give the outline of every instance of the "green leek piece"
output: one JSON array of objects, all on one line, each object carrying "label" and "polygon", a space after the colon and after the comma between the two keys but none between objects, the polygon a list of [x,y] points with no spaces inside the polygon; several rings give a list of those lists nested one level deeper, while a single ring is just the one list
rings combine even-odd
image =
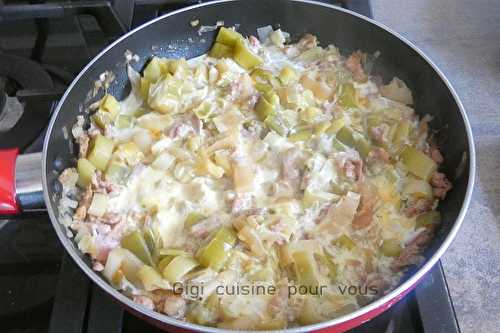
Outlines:
[{"label": "green leek piece", "polygon": [[162,274],[165,279],[172,283],[179,282],[182,278],[182,277],[200,264],[196,260],[190,257],[184,256],[177,256],[163,269]]},{"label": "green leek piece", "polygon": [[91,215],[98,217],[102,217],[105,213],[108,205],[108,196],[104,194],[100,193],[94,193],[92,200],[87,212]]},{"label": "green leek piece", "polygon": [[255,107],[255,111],[258,117],[261,121],[265,120],[270,115],[274,114],[275,110],[275,105],[271,104],[262,94],[259,99]]},{"label": "green leek piece", "polygon": [[121,240],[121,246],[126,249],[130,251],[145,263],[152,266],[153,264],[153,260],[149,249],[143,235],[139,230],[136,230],[131,233],[125,236]]},{"label": "green leek piece", "polygon": [[254,81],[261,82],[265,82],[270,83],[274,78],[273,74],[270,71],[262,69],[263,68],[257,68],[252,71],[251,76],[254,80]]},{"label": "green leek piece", "polygon": [[137,273],[137,277],[142,283],[146,291],[152,291],[158,289],[166,289],[170,286],[163,280],[161,275],[152,267],[148,265],[144,265]]},{"label": "green leek piece", "polygon": [[294,262],[296,275],[300,284],[309,288],[318,286],[319,282],[317,277],[318,275],[315,259],[311,252],[305,251],[295,251],[292,255]]},{"label": "green leek piece", "polygon": [[306,141],[312,138],[312,131],[310,130],[303,130],[289,136],[288,139],[293,142]]},{"label": "green leek piece", "polygon": [[162,256],[189,256],[189,255],[186,251],[177,249],[170,248],[168,249],[161,249],[159,250],[159,254]]},{"label": "green leek piece", "polygon": [[278,117],[274,114],[270,114],[264,121],[267,127],[282,136],[285,136],[287,132],[287,129],[279,117]]},{"label": "green leek piece", "polygon": [[439,224],[441,221],[441,216],[440,212],[436,211],[433,210],[425,213],[418,216],[416,220],[416,224],[417,228],[426,227]]},{"label": "green leek piece", "polygon": [[91,162],[84,158],[82,158],[78,160],[77,165],[77,170],[79,177],[77,182],[80,187],[85,188],[89,185],[92,179],[92,178],[96,171],[95,167]]},{"label": "green leek piece", "polygon": [[115,97],[109,94],[107,94],[101,99],[99,109],[110,114],[113,119],[114,119],[117,114],[119,110],[119,104]]},{"label": "green leek piece", "polygon": [[412,147],[408,146],[403,150],[400,156],[401,161],[409,172],[420,178],[428,181],[437,168],[437,164],[429,157],[422,152]]},{"label": "green leek piece", "polygon": [[161,259],[158,263],[157,267],[160,272],[164,272],[163,271],[168,265],[175,257],[176,256],[165,256],[165,257]]},{"label": "green leek piece", "polygon": [[394,143],[399,144],[403,143],[408,139],[410,132],[410,125],[409,121],[404,120],[398,124],[393,140]]},{"label": "green leek piece", "polygon": [[332,257],[329,255],[325,255],[324,257],[326,261],[326,265],[328,269],[328,277],[334,281],[337,279],[338,271],[338,267],[336,263],[334,262],[333,257]]},{"label": "green leek piece", "polygon": [[148,228],[144,231],[143,236],[144,238],[152,256],[154,262],[157,263],[160,257],[160,250],[163,246],[163,242],[161,237],[157,229],[155,228]]},{"label": "green leek piece", "polygon": [[388,240],[384,240],[380,248],[381,253],[385,256],[391,257],[395,257],[399,256],[402,250],[400,243],[397,239],[386,239]]},{"label": "green leek piece", "polygon": [[224,44],[219,42],[215,42],[209,52],[209,56],[215,58],[219,59],[222,58],[232,58],[233,56],[233,47]]},{"label": "green leek piece", "polygon": [[402,192],[403,194],[410,195],[416,198],[432,198],[433,193],[431,185],[427,181],[419,179],[413,177],[409,177],[403,187]]},{"label": "green leek piece", "polygon": [[315,47],[305,51],[297,57],[299,60],[306,61],[313,61],[321,57],[323,50],[321,47]]},{"label": "green leek piece", "polygon": [[184,223],[185,228],[189,228],[197,223],[201,220],[205,218],[206,217],[202,214],[198,212],[193,212],[189,213]]},{"label": "green leek piece", "polygon": [[229,256],[230,252],[236,241],[237,237],[234,231],[226,227],[221,227],[217,232],[208,244],[200,252],[198,258],[199,262],[205,267],[209,267],[216,271],[220,271],[225,263]]},{"label": "green leek piece", "polygon": [[173,75],[174,75],[179,71],[186,71],[189,67],[187,63],[186,59],[182,58],[180,59],[173,59],[168,62],[168,71]]},{"label": "green leek piece", "polygon": [[196,304],[187,311],[186,317],[187,321],[201,325],[210,326],[217,322],[218,318],[218,312],[209,309],[201,304]]},{"label": "green leek piece", "polygon": [[319,303],[315,302],[315,297],[309,297],[304,299],[304,302],[299,315],[298,318],[299,323],[303,325],[308,325],[313,324],[324,321],[326,319],[320,314],[318,304]]},{"label": "green leek piece", "polygon": [[245,45],[244,41],[240,39],[236,41],[234,48],[234,53],[233,57],[236,62],[245,69],[250,70],[255,67],[261,64],[263,61],[259,56],[255,54]]},{"label": "green leek piece", "polygon": [[334,244],[334,245],[345,248],[349,250],[351,250],[356,247],[356,245],[354,241],[348,236],[344,234],[338,238],[333,242]]},{"label": "green leek piece", "polygon": [[280,104],[280,100],[278,95],[273,91],[269,91],[263,95],[266,100],[273,105],[275,105],[275,106]]},{"label": "green leek piece", "polygon": [[129,115],[123,115],[121,114],[117,116],[115,120],[115,126],[120,129],[129,128],[132,126],[133,117]]},{"label": "green leek piece", "polygon": [[355,148],[359,153],[362,158],[366,158],[371,150],[371,146],[370,142],[363,137],[358,137],[355,143]]},{"label": "green leek piece", "polygon": [[316,124],[314,127],[314,134],[319,135],[320,135],[326,132],[327,130],[331,125],[331,124],[327,122],[323,122],[323,123]]},{"label": "green leek piece", "polygon": [[313,123],[316,119],[319,116],[323,113],[320,108],[314,107],[309,107],[299,112],[299,116],[301,121],[308,123]]},{"label": "green leek piece", "polygon": [[218,33],[215,41],[232,47],[235,46],[236,42],[244,37],[239,33],[231,29],[225,28],[226,27],[221,27]]},{"label": "green leek piece", "polygon": [[99,134],[91,140],[91,145],[90,143],[91,148],[88,154],[87,158],[98,170],[104,171],[107,165],[111,158],[113,151],[114,145],[113,141],[103,135]]},{"label": "green leek piece", "polygon": [[345,126],[345,122],[343,118],[340,118],[333,121],[332,121],[330,125],[326,131],[326,133],[330,135],[334,135],[338,133],[337,132]]},{"label": "green leek piece", "polygon": [[264,94],[266,93],[270,93],[273,89],[272,85],[271,85],[267,83],[255,82],[255,84],[254,85],[256,90]]},{"label": "green leek piece", "polygon": [[145,69],[144,70],[143,77],[148,81],[153,83],[157,81],[162,75],[162,69],[161,60],[157,57],[153,57],[149,62]]},{"label": "green leek piece", "polygon": [[210,102],[205,101],[193,109],[193,113],[197,116],[196,117],[202,120],[208,119],[212,113],[213,110],[212,105]]},{"label": "green leek piece", "polygon": [[150,81],[143,77],[141,77],[140,80],[140,86],[139,91],[141,96],[145,102],[147,102],[149,97],[149,90],[151,83]]},{"label": "green leek piece", "polygon": [[369,115],[366,119],[366,122],[368,127],[374,127],[379,126],[382,122],[383,120],[381,115],[379,114],[371,114],[373,115]]},{"label": "green leek piece", "polygon": [[105,172],[105,176],[106,180],[108,180],[114,183],[122,183],[127,177],[129,173],[129,169],[125,164],[115,160],[111,160]]},{"label": "green leek piece", "polygon": [[347,108],[352,108],[357,107],[356,98],[356,94],[354,86],[351,83],[341,84],[341,94],[339,98],[339,102],[342,107]]},{"label": "green leek piece", "polygon": [[326,255],[317,255],[318,260],[328,269],[328,277],[334,281],[337,279],[337,274],[338,268],[333,259],[330,255],[324,254]]},{"label": "green leek piece", "polygon": [[104,130],[106,127],[112,123],[112,118],[111,114],[100,109],[92,115],[91,118],[98,127]]},{"label": "green leek piece", "polygon": [[339,130],[336,135],[336,137],[339,141],[348,146],[354,148],[356,143],[356,140],[354,139],[353,132],[350,128],[344,126],[344,127]]},{"label": "green leek piece", "polygon": [[298,80],[298,76],[294,69],[289,66],[284,66],[280,72],[279,76],[279,80],[280,80],[282,84],[287,85]]}]

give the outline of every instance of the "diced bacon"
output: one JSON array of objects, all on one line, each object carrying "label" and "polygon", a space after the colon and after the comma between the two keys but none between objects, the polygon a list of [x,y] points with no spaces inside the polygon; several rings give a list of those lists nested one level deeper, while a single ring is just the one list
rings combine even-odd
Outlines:
[{"label": "diced bacon", "polygon": [[433,195],[441,200],[445,198],[448,191],[451,190],[452,186],[451,182],[449,181],[444,173],[436,172],[432,176],[431,180],[431,184],[433,187]]},{"label": "diced bacon", "polygon": [[187,304],[185,299],[180,296],[174,295],[170,296],[167,296],[164,303],[163,312],[169,316],[174,318],[179,319],[184,317],[186,312],[186,306]]},{"label": "diced bacon", "polygon": [[260,41],[254,36],[250,36],[249,39],[250,45],[254,47],[259,47],[260,45]]},{"label": "diced bacon", "polygon": [[317,37],[313,35],[309,34],[305,34],[299,41],[297,44],[297,47],[302,50],[305,50],[313,48],[317,46]]},{"label": "diced bacon", "polygon": [[371,151],[370,152],[368,156],[368,161],[372,160],[376,161],[380,161],[387,164],[390,162],[390,156],[388,152],[384,149],[379,147],[377,148],[376,148]]},{"label": "diced bacon", "polygon": [[347,152],[342,152],[336,153],[334,157],[336,165],[339,170],[343,172],[346,177],[355,181],[362,181],[363,177],[363,162],[360,158],[358,152],[351,150]]},{"label": "diced bacon", "polygon": [[380,145],[384,143],[384,138],[385,128],[382,126],[376,126],[370,128],[370,134],[372,139],[375,143],[380,144]]},{"label": "diced bacon", "polygon": [[433,160],[438,164],[439,164],[443,163],[444,159],[439,149],[436,144],[431,144],[429,151],[429,155],[432,160]]},{"label": "diced bacon", "polygon": [[100,272],[104,270],[104,266],[101,262],[97,261],[96,260],[93,264],[92,269],[95,271]]},{"label": "diced bacon", "polygon": [[421,214],[430,211],[432,208],[434,203],[433,200],[425,199],[418,199],[420,200],[413,201],[409,203],[404,212],[406,216],[410,218]]},{"label": "diced bacon", "polygon": [[417,264],[423,259],[420,254],[423,250],[433,238],[433,232],[432,228],[426,228],[421,232],[406,245],[399,256],[395,258],[391,265],[391,270],[396,272],[399,271],[405,267],[410,265]]},{"label": "diced bacon", "polygon": [[88,135],[85,133],[83,134],[77,138],[77,142],[79,146],[79,156],[83,158],[83,157],[87,156],[89,145],[90,140]]},{"label": "diced bacon", "polygon": [[352,226],[355,230],[367,228],[372,222],[374,213],[374,208],[375,204],[374,197],[371,193],[367,192],[361,196],[360,206],[352,222]]},{"label": "diced bacon", "polygon": [[152,299],[146,296],[140,295],[136,295],[132,297],[134,302],[143,306],[147,308],[147,309],[154,310],[154,304]]},{"label": "diced bacon", "polygon": [[352,72],[354,80],[360,82],[365,82],[368,78],[364,71],[364,70],[361,63],[362,57],[362,53],[358,51],[351,54],[346,61],[345,66],[346,64],[347,70],[348,69]]},{"label": "diced bacon", "polygon": [[88,186],[82,198],[80,199],[78,208],[77,208],[73,217],[75,221],[84,221],[87,215],[87,211],[90,206],[93,196],[93,191],[91,187],[92,186]]}]

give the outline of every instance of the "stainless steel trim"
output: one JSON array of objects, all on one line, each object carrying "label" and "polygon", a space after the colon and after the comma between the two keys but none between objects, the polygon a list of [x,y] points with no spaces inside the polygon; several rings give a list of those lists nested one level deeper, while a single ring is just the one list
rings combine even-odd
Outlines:
[{"label": "stainless steel trim", "polygon": [[[369,312],[385,305],[415,285],[436,263],[450,245],[458,232],[462,223],[471,199],[475,180],[476,157],[473,136],[470,124],[463,105],[451,84],[435,64],[419,49],[415,45],[399,34],[384,25],[357,13],[332,5],[309,0],[289,0],[323,7],[347,13],[387,31],[417,52],[435,71],[451,92],[457,104],[466,129],[470,155],[469,160],[469,179],[464,201],[456,221],[454,225],[438,250],[416,273],[394,290],[380,299],[346,315],[325,322],[284,330],[288,333],[305,332],[322,329],[340,324],[359,317]],[[204,332],[229,332],[226,330],[203,326],[180,321],[142,307],[131,300],[110,286],[104,279],[91,269],[75,251],[70,240],[57,225],[58,222],[51,205],[47,188],[46,165],[45,161],[47,153],[49,138],[58,114],[67,96],[80,77],[105,53],[132,34],[156,22],[173,15],[196,8],[222,3],[243,0],[220,0],[187,7],[161,16],[142,25],[124,35],[111,44],[95,57],[80,73],[71,84],[61,99],[53,115],[48,128],[48,134],[45,139],[43,152],[42,173],[44,188],[44,198],[54,227],[63,245],[74,260],[91,279],[108,293],[128,307],[146,316],[167,324],[190,330]],[[265,331],[278,333],[284,331]]]},{"label": "stainless steel trim", "polygon": [[16,196],[17,200],[23,211],[33,211],[44,210],[42,178],[42,170],[40,167],[40,162],[42,159],[42,152],[37,153],[25,154],[18,155],[16,162],[15,176]]}]

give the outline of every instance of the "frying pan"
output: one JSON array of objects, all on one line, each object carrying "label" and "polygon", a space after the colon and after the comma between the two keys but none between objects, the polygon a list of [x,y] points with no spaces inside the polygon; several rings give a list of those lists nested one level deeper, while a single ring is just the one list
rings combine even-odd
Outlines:
[{"label": "frying pan", "polygon": [[217,328],[205,327],[176,320],[138,305],[110,286],[101,275],[92,270],[90,260],[79,251],[58,220],[58,203],[61,187],[57,178],[64,168],[75,165],[77,150],[70,143],[68,133],[80,113],[89,116],[84,111],[88,105],[101,97],[87,98],[100,74],[110,69],[116,76],[109,91],[119,99],[126,97],[130,89],[124,66],[124,53],[129,50],[140,56],[140,61],[134,65],[136,69],[141,69],[151,55],[191,58],[206,53],[214,39],[215,31],[201,34],[188,23],[196,19],[208,26],[222,19],[227,27],[239,24],[239,31],[245,35],[255,34],[257,28],[267,25],[279,26],[296,40],[305,33],[315,34],[324,45],[334,43],[345,55],[359,49],[369,53],[380,51],[380,56],[373,67],[373,74],[380,75],[386,83],[394,76],[401,78],[413,92],[417,115],[432,115],[431,128],[437,130],[436,135],[445,159],[443,170],[453,182],[453,189],[440,204],[442,223],[433,241],[425,253],[426,260],[423,264],[408,271],[397,288],[383,297],[355,311],[328,321],[298,328],[289,328],[288,332],[310,331],[341,332],[357,326],[385,311],[411,290],[442,256],[459,230],[471,197],[474,182],[475,156],[472,133],[465,111],[457,95],[441,71],[418,49],[406,39],[377,22],[350,11],[326,4],[303,0],[228,0],[196,5],[167,14],[143,25],[123,36],[107,47],[87,65],[67,89],[50,121],[42,154],[18,155],[16,150],[0,152],[0,213],[12,214],[39,206],[42,190],[45,205],[58,236],[67,251],[88,277],[131,312],[166,330],[187,331],[220,332]]}]

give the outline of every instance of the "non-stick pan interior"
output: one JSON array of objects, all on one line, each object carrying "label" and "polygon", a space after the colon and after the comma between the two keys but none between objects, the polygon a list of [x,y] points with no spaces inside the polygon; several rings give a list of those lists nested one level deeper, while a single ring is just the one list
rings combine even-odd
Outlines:
[{"label": "non-stick pan interior", "polygon": [[[445,159],[444,171],[453,181],[454,188],[440,205],[444,222],[426,255],[428,259],[437,250],[454,225],[466,196],[469,179],[469,160],[467,159],[462,172],[456,173],[464,155],[470,156],[469,145],[466,127],[460,108],[445,82],[429,63],[419,53],[396,37],[382,28],[350,13],[307,2],[279,0],[245,0],[216,3],[182,11],[174,15],[168,15],[153,22],[121,39],[92,62],[73,84],[61,102],[59,110],[55,116],[46,146],[45,170],[49,209],[57,216],[58,193],[57,176],[61,170],[61,165],[65,167],[74,165],[77,149],[71,150],[62,128],[70,130],[78,114],[82,113],[86,106],[101,96],[88,100],[88,94],[101,73],[110,70],[116,75],[109,92],[120,98],[127,96],[129,89],[124,65],[125,61],[124,53],[128,50],[140,56],[139,62],[133,64],[139,70],[152,55],[189,58],[203,54],[210,48],[216,32],[198,33],[200,26],[192,27],[190,21],[199,20],[201,25],[213,25],[223,20],[226,26],[237,25],[239,31],[246,35],[255,34],[258,27],[270,25],[291,33],[292,39],[297,39],[305,33],[315,34],[323,46],[334,43],[345,55],[357,49],[370,53],[381,52],[372,71],[388,81],[395,75],[405,81],[412,90],[416,101],[416,110],[419,115],[429,114],[434,117],[430,126],[435,130]],[[67,247],[81,255],[72,243],[65,242]],[[61,226],[55,223],[60,235],[64,234]]]}]

